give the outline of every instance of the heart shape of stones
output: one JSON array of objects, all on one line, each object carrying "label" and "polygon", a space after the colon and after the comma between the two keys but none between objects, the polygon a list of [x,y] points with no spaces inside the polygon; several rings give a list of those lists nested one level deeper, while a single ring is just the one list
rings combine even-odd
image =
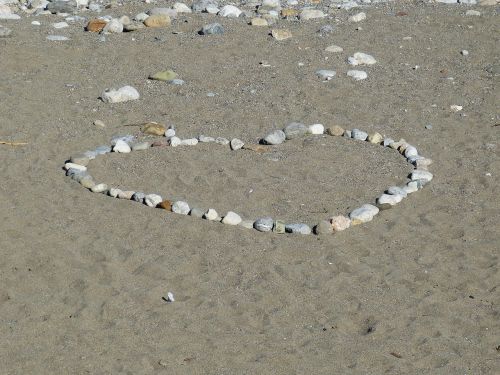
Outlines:
[{"label": "heart shape of stones", "polygon": [[[146,141],[140,142],[135,136],[129,135],[112,138],[110,146],[100,146],[94,150],[74,155],[65,164],[66,175],[94,193],[101,193],[116,198],[132,200],[154,208],[161,208],[176,213],[219,222],[229,225],[237,225],[263,232],[310,234],[328,234],[344,230],[350,227],[371,221],[381,210],[390,209],[410,194],[419,190],[432,180],[433,176],[427,169],[433,160],[420,156],[416,148],[402,139],[397,142],[390,138],[384,138],[379,132],[370,135],[358,129],[347,130],[335,125],[327,129],[321,124],[306,125],[294,122],[289,124],[282,130],[273,131],[260,140],[260,144],[247,145],[239,139],[214,138],[201,135],[197,138],[181,139],[177,137],[174,129],[167,129],[162,125],[155,123],[145,124],[142,128],[144,133],[163,137],[161,141],[152,142]],[[181,201],[172,202],[165,200],[159,195],[133,191],[126,191],[109,186],[104,183],[96,183],[87,170],[88,163],[97,157],[111,152],[122,153],[144,150],[158,146],[194,146],[200,142],[207,143],[211,142],[231,148],[233,151],[244,149],[258,152],[287,141],[305,136],[306,134],[340,136],[350,139],[369,142],[396,150],[415,168],[409,176],[409,180],[403,186],[390,186],[385,193],[376,199],[375,205],[365,204],[355,209],[346,216],[342,215],[334,216],[315,225],[312,232],[310,225],[302,223],[287,223],[268,217],[263,217],[256,220],[243,220],[237,213],[229,211],[222,218],[213,207],[204,212],[196,208],[191,208],[187,202]]]}]

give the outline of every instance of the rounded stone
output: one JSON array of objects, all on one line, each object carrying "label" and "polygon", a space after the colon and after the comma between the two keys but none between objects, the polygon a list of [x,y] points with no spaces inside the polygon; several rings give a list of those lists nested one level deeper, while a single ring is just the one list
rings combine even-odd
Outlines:
[{"label": "rounded stone", "polygon": [[284,222],[279,220],[277,220],[274,222],[273,231],[275,233],[280,234],[284,234],[286,231],[286,226]]},{"label": "rounded stone", "polygon": [[264,137],[262,140],[263,143],[269,145],[277,145],[282,143],[286,140],[286,136],[284,132],[281,130],[277,130],[273,132]]},{"label": "rounded stone", "polygon": [[308,132],[308,127],[305,125],[301,123],[295,122],[293,122],[289,124],[282,130],[285,134],[286,139],[289,140],[301,137],[307,134]]},{"label": "rounded stone", "polygon": [[358,129],[353,129],[351,132],[351,137],[354,139],[365,141],[367,139],[368,135],[367,133]]},{"label": "rounded stone", "polygon": [[233,150],[237,150],[241,149],[244,145],[244,141],[243,143],[240,139],[235,138],[231,140],[230,145],[231,149]]},{"label": "rounded stone", "polygon": [[122,191],[118,194],[118,198],[121,199],[127,200],[131,200],[135,193],[134,191]]},{"label": "rounded stone", "polygon": [[406,158],[410,158],[413,157],[418,156],[418,152],[416,148],[413,146],[409,145],[406,149],[405,148],[404,155]]},{"label": "rounded stone", "polygon": [[86,27],[86,30],[90,32],[98,32],[102,31],[107,24],[107,23],[105,20],[101,19],[93,19],[89,21]]},{"label": "rounded stone", "polygon": [[145,134],[151,135],[162,136],[164,135],[166,130],[165,125],[154,122],[149,122],[141,126],[141,131]]},{"label": "rounded stone", "polygon": [[353,78],[354,80],[358,81],[366,79],[368,76],[368,75],[365,71],[359,70],[349,70],[347,73],[348,76]]},{"label": "rounded stone", "polygon": [[392,206],[396,205],[398,203],[403,199],[403,195],[401,195],[382,194],[377,200],[377,205],[380,207],[386,208],[387,205]]},{"label": "rounded stone", "polygon": [[82,177],[79,182],[85,188],[91,189],[92,188],[96,185],[92,177],[93,176],[87,175],[83,177]]},{"label": "rounded stone", "polygon": [[196,208],[191,208],[189,215],[193,217],[199,218],[203,218],[204,212],[202,209]]},{"label": "rounded stone", "polygon": [[415,170],[411,173],[410,178],[412,180],[423,180],[427,182],[429,182],[433,179],[433,175],[429,171],[421,170],[417,170],[419,169]]},{"label": "rounded stone", "polygon": [[157,28],[166,27],[171,25],[171,19],[169,15],[165,14],[153,14],[148,17],[144,22],[144,24],[148,27],[153,28]]},{"label": "rounded stone", "polygon": [[197,138],[191,138],[187,139],[183,139],[180,144],[180,145],[187,146],[192,146],[197,145],[199,141],[198,140]]},{"label": "rounded stone", "polygon": [[177,201],[173,203],[172,208],[172,212],[184,215],[188,215],[190,211],[190,209],[188,203],[183,201]]},{"label": "rounded stone", "polygon": [[278,41],[282,41],[288,39],[292,37],[292,33],[288,30],[284,29],[273,29],[271,32],[272,37]]},{"label": "rounded stone", "polygon": [[407,195],[407,193],[403,188],[396,186],[392,186],[387,189],[387,193],[393,195],[399,195],[403,197],[404,199]]},{"label": "rounded stone", "polygon": [[157,194],[148,194],[147,196],[146,194],[144,201],[147,206],[152,207],[157,207],[163,200],[161,196]]},{"label": "rounded stone", "polygon": [[335,216],[330,219],[331,226],[334,232],[342,231],[350,227],[351,223],[351,219],[347,217],[340,215],[339,216]]},{"label": "rounded stone", "polygon": [[181,139],[175,136],[174,136],[169,139],[169,143],[171,147],[176,147],[180,145],[181,145],[182,142]]},{"label": "rounded stone", "polygon": [[64,169],[68,171],[69,170],[71,169],[83,172],[87,171],[87,167],[86,166],[71,162],[67,162],[64,166]]},{"label": "rounded stone", "polygon": [[318,70],[315,72],[316,76],[325,81],[328,81],[332,79],[336,75],[336,71],[332,70],[320,69],[322,70]]},{"label": "rounded stone", "polygon": [[301,223],[298,223],[294,224],[288,224],[284,227],[287,233],[300,234],[307,235],[312,233],[311,228],[306,224]]},{"label": "rounded stone", "polygon": [[331,223],[323,220],[324,221],[320,221],[314,228],[314,233],[318,235],[322,235],[329,234],[333,233],[333,229]]},{"label": "rounded stone", "polygon": [[341,127],[337,125],[333,125],[329,127],[328,127],[326,131],[326,133],[332,136],[341,136],[343,135],[345,130]]},{"label": "rounded stone", "polygon": [[110,188],[108,192],[108,194],[110,197],[117,198],[118,196],[122,191],[121,189],[115,188]]},{"label": "rounded stone", "polygon": [[199,34],[204,35],[220,35],[224,34],[224,29],[222,25],[218,23],[212,23],[210,24],[204,25],[202,29],[200,30]]},{"label": "rounded stone", "polygon": [[159,208],[167,210],[167,211],[171,211],[172,207],[172,202],[169,200],[164,200],[158,204],[158,206]]},{"label": "rounded stone", "polygon": [[268,232],[272,230],[274,223],[273,219],[270,217],[264,217],[266,218],[261,218],[256,220],[253,225],[253,227],[257,230],[261,232]]},{"label": "rounded stone", "polygon": [[207,211],[203,216],[204,219],[212,221],[216,220],[218,217],[219,216],[216,210],[211,208],[207,210]]},{"label": "rounded stone", "polygon": [[253,229],[253,227],[254,221],[250,220],[242,220],[242,221],[239,225],[245,228],[249,229]]},{"label": "rounded stone", "polygon": [[316,135],[320,135],[324,134],[325,129],[323,124],[313,124],[308,127],[308,132],[311,134]]},{"label": "rounded stone", "polygon": [[368,136],[367,141],[373,144],[380,144],[383,140],[383,136],[379,133],[377,132]]},{"label": "rounded stone", "polygon": [[351,222],[352,225],[357,225],[359,224],[368,222],[372,220],[374,216],[378,214],[379,212],[379,208],[370,204],[366,204],[352,211],[349,215]]},{"label": "rounded stone", "polygon": [[131,199],[136,202],[141,203],[143,203],[146,195],[142,192],[138,192],[134,193]]},{"label": "rounded stone", "polygon": [[131,151],[129,144],[122,140],[118,140],[114,146],[113,148],[113,152],[120,153],[130,153]]},{"label": "rounded stone", "polygon": [[123,25],[120,21],[116,19],[113,19],[109,22],[108,22],[102,30],[103,33],[119,33],[123,32]]},{"label": "rounded stone", "polygon": [[133,86],[125,86],[116,90],[112,89],[105,90],[101,95],[101,99],[106,103],[116,103],[125,102],[133,100],[137,100],[141,97],[139,93]]},{"label": "rounded stone", "polygon": [[222,220],[222,223],[230,225],[236,225],[240,224],[242,220],[240,216],[236,213],[232,211],[229,211],[224,217]]}]

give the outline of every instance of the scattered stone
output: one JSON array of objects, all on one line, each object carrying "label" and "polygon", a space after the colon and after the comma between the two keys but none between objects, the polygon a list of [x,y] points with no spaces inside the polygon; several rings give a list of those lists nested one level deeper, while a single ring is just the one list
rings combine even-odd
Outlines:
[{"label": "scattered stone", "polygon": [[58,1],[53,1],[48,3],[46,7],[46,9],[52,13],[52,14],[61,13],[72,13],[75,9],[76,11],[76,5],[74,2],[61,0],[56,0]]},{"label": "scattered stone", "polygon": [[350,227],[351,223],[351,219],[347,217],[340,215],[339,216],[335,216],[330,219],[331,226],[334,232],[342,231]]},{"label": "scattered stone", "polygon": [[86,30],[90,32],[101,32],[107,24],[107,21],[103,19],[93,19],[89,21],[86,27]]},{"label": "scattered stone", "polygon": [[308,9],[306,8],[305,10],[304,8],[300,14],[300,19],[305,21],[308,20],[312,19],[323,18],[327,16],[323,11],[316,9]]},{"label": "scattered stone", "polygon": [[297,223],[299,224],[287,224],[285,227],[286,232],[289,233],[300,234],[307,235],[312,233],[311,229],[308,225],[301,223]]},{"label": "scattered stone", "polygon": [[425,168],[432,164],[434,162],[430,159],[426,158],[422,158],[415,160],[413,163],[417,169],[424,168]]},{"label": "scattered stone", "polygon": [[363,80],[367,78],[368,76],[368,75],[365,71],[359,70],[350,70],[347,72],[347,76],[349,76],[353,78],[357,81]]},{"label": "scattered stone", "polygon": [[345,130],[343,136],[343,137],[347,138],[351,138],[352,137],[352,133],[351,130]]},{"label": "scattered stone", "polygon": [[288,39],[292,37],[292,33],[288,30],[284,29],[273,29],[271,32],[272,37],[278,41],[282,41]]},{"label": "scattered stone", "polygon": [[235,138],[231,140],[230,145],[231,149],[233,150],[237,150],[241,149],[244,145],[244,142],[236,138]]},{"label": "scattered stone", "polygon": [[283,130],[285,134],[285,139],[289,140],[301,137],[307,134],[308,130],[308,127],[301,123],[293,122],[289,124],[283,129]]},{"label": "scattered stone", "polygon": [[108,185],[107,185],[103,183],[99,183],[99,184],[94,185],[91,189],[92,192],[97,193],[102,193],[106,194],[108,191]]},{"label": "scattered stone", "polygon": [[450,108],[453,112],[458,112],[462,110],[463,108],[463,106],[457,105],[451,105]]},{"label": "scattered stone", "polygon": [[218,13],[218,15],[224,17],[235,18],[239,17],[242,13],[242,11],[238,8],[236,6],[230,5],[225,5]]},{"label": "scattered stone", "polygon": [[108,194],[109,196],[114,198],[118,198],[118,196],[122,191],[120,189],[114,188],[110,188],[108,192]]},{"label": "scattered stone", "polygon": [[343,52],[343,48],[339,46],[335,45],[330,45],[332,46],[328,46],[325,50],[326,52],[335,53],[339,53]]},{"label": "scattered stone", "polygon": [[177,75],[174,71],[170,70],[168,70],[164,71],[158,72],[149,76],[148,78],[152,80],[167,81],[173,81],[177,76]]},{"label": "scattered stone", "polygon": [[320,221],[314,228],[314,233],[318,235],[332,234],[333,233],[333,229],[331,223],[323,220],[324,221]]},{"label": "scattered stone", "polygon": [[165,297],[166,302],[173,303],[171,302],[175,302],[174,294],[172,292],[168,292],[167,295],[166,299]]},{"label": "scattered stone", "polygon": [[204,143],[206,143],[215,142],[215,138],[202,135],[201,134],[198,138],[199,142]]},{"label": "scattered stone", "polygon": [[328,127],[326,131],[326,133],[332,136],[341,136],[344,134],[345,130],[341,127],[337,125],[333,125],[329,127]]},{"label": "scattered stone", "polygon": [[383,136],[379,133],[377,132],[368,136],[367,141],[373,144],[380,144],[383,140]]},{"label": "scattered stone", "polygon": [[207,211],[203,216],[203,218],[207,220],[212,221],[216,220],[219,216],[216,210],[211,208],[207,210]]},{"label": "scattered stone", "polygon": [[156,194],[148,194],[147,196],[146,194],[144,201],[147,206],[151,207],[155,207],[161,203],[162,203],[163,200],[161,196]]},{"label": "scattered stone", "polygon": [[324,81],[328,81],[332,79],[336,74],[336,71],[330,70],[320,69],[322,70],[317,70],[315,73],[318,77]]},{"label": "scattered stone", "polygon": [[240,224],[242,220],[240,216],[234,212],[230,211],[224,216],[223,220],[222,218],[222,223],[230,225],[236,225]]},{"label": "scattered stone", "polygon": [[404,155],[407,158],[415,157],[418,156],[418,150],[413,146],[409,145],[405,148]]},{"label": "scattered stone", "polygon": [[253,227],[257,230],[261,232],[268,232],[272,230],[274,223],[273,219],[270,217],[264,217],[266,218],[261,218],[255,221],[253,225]]},{"label": "scattered stone", "polygon": [[433,179],[433,175],[429,171],[416,169],[411,173],[410,178],[412,180],[423,180],[427,182],[429,182]]},{"label": "scattered stone", "polygon": [[467,50],[462,50],[461,53],[463,56],[468,56],[469,55],[469,51]]},{"label": "scattered stone", "polygon": [[282,9],[280,13],[282,18],[295,18],[299,16],[299,11],[295,9],[291,8],[285,8],[287,9]]},{"label": "scattered stone", "polygon": [[365,132],[358,129],[354,129],[351,131],[351,135],[353,139],[365,141],[368,138],[368,134]]},{"label": "scattered stone", "polygon": [[366,204],[356,209],[349,214],[349,216],[351,220],[351,224],[353,225],[357,225],[371,221],[375,215],[379,213],[379,209],[375,206],[368,204]]},{"label": "scattered stone", "polygon": [[133,100],[138,100],[140,97],[139,93],[134,87],[130,86],[124,86],[117,90],[113,89],[107,89],[101,94],[101,98],[103,102],[108,103],[116,103],[125,102]]},{"label": "scattered stone", "polygon": [[365,53],[359,52],[355,52],[354,55],[348,58],[348,62],[349,64],[354,66],[361,65],[372,65],[376,63],[377,62],[375,58],[371,55]]},{"label": "scattered stone", "polygon": [[199,34],[204,35],[220,35],[224,34],[224,29],[222,25],[218,23],[213,23],[206,25],[200,30]]},{"label": "scattered stone", "polygon": [[129,144],[122,140],[118,140],[114,146],[113,148],[113,152],[120,153],[129,153],[131,152],[131,148],[129,145]]},{"label": "scattered stone", "polygon": [[350,22],[358,22],[362,21],[366,19],[366,14],[365,12],[361,12],[349,17],[348,20]]},{"label": "scattered stone", "polygon": [[245,228],[249,229],[253,229],[253,224],[255,223],[251,220],[242,220],[242,221],[239,225]]},{"label": "scattered stone", "polygon": [[430,130],[434,129],[432,128],[434,127],[430,124],[426,124],[428,125],[425,125],[425,129]]},{"label": "scattered stone", "polygon": [[280,234],[284,234],[286,231],[286,226],[284,222],[277,220],[274,222],[273,231],[275,233]]},{"label": "scattered stone", "polygon": [[158,204],[158,208],[165,209],[163,210],[171,211],[172,209],[172,202],[169,200],[163,200]]},{"label": "scattered stone", "polygon": [[102,128],[106,127],[105,123],[101,120],[94,120],[93,124],[96,126],[102,127]]},{"label": "scattered stone", "polygon": [[59,35],[48,35],[46,38],[47,40],[52,41],[68,41],[69,39],[68,37]]},{"label": "scattered stone", "polygon": [[87,175],[81,178],[79,182],[84,188],[91,189],[96,185],[92,177],[93,176]]},{"label": "scattered stone", "polygon": [[165,14],[153,14],[155,15],[151,15],[144,21],[144,25],[151,28],[156,28],[167,27],[171,25],[171,17]]},{"label": "scattered stone", "polygon": [[277,130],[273,132],[272,132],[262,139],[263,144],[272,145],[277,145],[282,143],[286,140],[286,136],[284,132],[281,130]]},{"label": "scattered stone", "polygon": [[165,134],[165,125],[154,122],[149,122],[141,126],[141,131],[145,134],[160,136],[166,135]]},{"label": "scattered stone", "polygon": [[175,129],[171,127],[165,131],[165,137],[170,138],[175,136],[176,134]]},{"label": "scattered stone", "polygon": [[184,215],[188,215],[188,214],[190,211],[189,204],[183,201],[177,201],[173,203],[172,208],[172,212]]},{"label": "scattered stone", "polygon": [[325,129],[323,124],[313,124],[308,127],[308,133],[315,135],[320,135],[324,134]]}]

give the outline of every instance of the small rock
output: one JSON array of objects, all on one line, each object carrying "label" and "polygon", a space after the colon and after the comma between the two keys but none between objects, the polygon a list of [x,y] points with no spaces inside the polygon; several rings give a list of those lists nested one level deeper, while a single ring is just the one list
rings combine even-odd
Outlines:
[{"label": "small rock", "polygon": [[198,140],[197,138],[192,138],[188,139],[183,139],[180,144],[180,145],[187,146],[192,146],[197,145],[199,141]]},{"label": "small rock", "polygon": [[216,143],[222,145],[226,145],[230,143],[231,142],[227,139],[222,137],[217,137],[215,140]]},{"label": "small rock", "polygon": [[298,223],[296,224],[287,224],[285,227],[286,232],[289,233],[300,234],[307,235],[312,233],[311,228],[307,225],[302,223]]},{"label": "small rock", "polygon": [[237,150],[241,149],[244,145],[244,142],[236,138],[235,138],[231,140],[230,145],[231,149],[233,150]]},{"label": "small rock", "polygon": [[330,234],[333,233],[333,229],[331,223],[327,221],[320,221],[314,228],[314,233],[318,235]]},{"label": "small rock", "polygon": [[105,123],[103,121],[99,120],[96,120],[92,123],[96,126],[102,127],[102,128],[106,127]]},{"label": "small rock", "polygon": [[368,76],[368,75],[365,71],[359,70],[350,70],[347,72],[347,76],[349,76],[353,78],[357,81],[363,80],[367,78]]},{"label": "small rock", "polygon": [[70,169],[83,172],[87,171],[87,167],[86,166],[71,162],[67,162],[66,164],[65,162],[64,168],[67,172]]},{"label": "small rock", "polygon": [[282,9],[280,13],[282,18],[294,18],[299,16],[299,11],[295,9],[291,8],[285,8],[287,9]]},{"label": "small rock", "polygon": [[207,210],[207,211],[203,216],[203,218],[207,220],[212,221],[216,220],[219,216],[216,210],[211,208]]},{"label": "small rock", "polygon": [[277,220],[274,222],[273,231],[275,233],[280,234],[284,234],[286,231],[286,226],[284,222]]},{"label": "small rock", "polygon": [[143,29],[147,26],[144,25],[144,23],[134,22],[132,22],[124,26],[124,31],[129,32],[137,31],[138,30]]},{"label": "small rock", "polygon": [[270,217],[264,217],[266,218],[261,218],[255,221],[253,225],[253,227],[257,230],[261,232],[268,232],[272,230],[274,223],[273,219]]},{"label": "small rock", "polygon": [[56,29],[60,29],[64,28],[69,27],[69,24],[68,23],[63,21],[64,22],[53,23],[52,26]]},{"label": "small rock", "polygon": [[353,139],[365,141],[367,139],[368,135],[367,133],[358,129],[354,129],[351,131],[351,135]]},{"label": "small rock", "polygon": [[147,196],[146,194],[144,201],[147,206],[152,207],[157,207],[163,200],[161,196],[156,194],[148,194]]},{"label": "small rock", "polygon": [[101,94],[101,98],[103,102],[108,103],[117,103],[129,101],[133,100],[137,100],[141,97],[138,92],[134,87],[130,86],[124,86],[117,90],[113,89],[107,89]]},{"label": "small rock", "polygon": [[410,175],[410,179],[413,180],[423,180],[427,182],[429,182],[433,179],[433,175],[429,171],[416,169]]},{"label": "small rock", "polygon": [[352,211],[349,216],[351,220],[351,224],[353,225],[357,225],[371,221],[373,217],[379,213],[379,209],[375,206],[369,204],[365,204],[359,208]]},{"label": "small rock", "polygon": [[324,134],[325,129],[323,124],[313,124],[308,127],[308,132],[311,134],[316,135],[320,135]]},{"label": "small rock", "polygon": [[117,198],[120,193],[123,192],[119,189],[115,188],[110,188],[108,192],[108,194],[110,197]]},{"label": "small rock", "polygon": [[150,122],[141,126],[141,131],[145,134],[160,136],[163,136],[165,133],[165,125],[154,122]]},{"label": "small rock", "polygon": [[271,32],[272,37],[278,41],[282,41],[288,39],[292,37],[292,33],[288,30],[284,29],[273,29]]},{"label": "small rock", "polygon": [[450,108],[453,112],[458,112],[462,110],[463,108],[463,106],[457,105],[451,105]]},{"label": "small rock", "polygon": [[144,21],[144,25],[151,28],[156,28],[167,27],[171,25],[171,19],[169,15],[165,14],[152,14],[154,15],[151,15]]},{"label": "small rock", "polygon": [[343,135],[345,130],[341,127],[337,125],[334,125],[327,128],[326,133],[332,136],[341,136]]},{"label": "small rock", "polygon": [[224,29],[222,25],[218,23],[213,23],[203,26],[203,27],[199,33],[199,34],[204,35],[220,35],[224,34]]},{"label": "small rock", "polygon": [[468,56],[469,55],[469,51],[467,50],[462,50],[461,53],[463,56]]},{"label": "small rock", "polygon": [[158,208],[165,209],[163,210],[171,211],[172,209],[172,202],[169,200],[163,200],[158,204]]},{"label": "small rock", "polygon": [[430,124],[426,125],[425,124],[425,129],[430,130],[434,129],[432,128],[434,127]]},{"label": "small rock", "polygon": [[481,13],[479,11],[473,10],[467,10],[465,14],[467,16],[481,16]]},{"label": "small rock", "polygon": [[166,302],[172,303],[170,302],[175,302],[174,294],[172,292],[168,292],[167,295],[166,299],[165,297]]},{"label": "small rock", "polygon": [[250,24],[253,26],[267,26],[269,25],[268,21],[264,18],[259,17],[255,17],[251,19]]},{"label": "small rock", "polygon": [[342,231],[349,228],[351,224],[351,220],[347,217],[340,215],[339,216],[335,216],[330,219],[331,226],[334,232]]},{"label": "small rock", "polygon": [[189,204],[183,201],[177,201],[173,203],[172,208],[172,212],[184,215],[188,215],[190,211]]},{"label": "small rock", "polygon": [[102,31],[104,33],[119,33],[123,32],[123,24],[119,21],[116,19],[112,19],[111,21],[106,24]]},{"label": "small rock", "polygon": [[348,58],[348,62],[349,64],[354,66],[361,65],[372,65],[376,63],[377,62],[375,58],[371,55],[364,53],[360,52],[356,52],[353,56]]},{"label": "small rock", "polygon": [[148,78],[152,80],[166,81],[170,81],[174,80],[177,76],[177,75],[174,71],[170,70],[168,70],[164,71],[158,72],[149,76]]},{"label": "small rock", "polygon": [[339,46],[335,45],[330,45],[332,46],[328,46],[325,50],[327,52],[335,53],[339,53],[343,52],[343,48]]},{"label": "small rock", "polygon": [[317,76],[324,81],[328,81],[332,79],[336,74],[336,71],[330,70],[320,69],[322,70],[318,70],[315,72],[316,76]]},{"label": "small rock", "polygon": [[198,218],[203,218],[204,213],[202,212],[204,211],[198,208],[191,208],[189,215]]},{"label": "small rock", "polygon": [[350,22],[358,22],[362,21],[366,19],[366,14],[365,12],[361,12],[349,17],[348,20]]},{"label": "small rock", "polygon": [[224,17],[235,18],[239,17],[242,13],[242,11],[238,8],[236,6],[230,5],[225,5],[218,13],[218,15]]},{"label": "small rock", "polygon": [[347,138],[351,138],[352,136],[352,131],[350,130],[345,130],[343,136],[343,137]]},{"label": "small rock", "polygon": [[45,38],[48,40],[53,41],[68,41],[69,39],[68,37],[59,35],[49,35]]},{"label": "small rock", "polygon": [[253,224],[255,223],[251,220],[242,220],[242,221],[239,225],[245,228],[249,229],[253,229]]},{"label": "small rock", "polygon": [[373,144],[380,144],[383,140],[383,136],[379,133],[377,132],[368,136],[367,141]]},{"label": "small rock", "polygon": [[386,209],[390,208],[398,203],[403,199],[403,195],[396,195],[382,194],[377,200],[377,206],[381,209]]},{"label": "small rock", "polygon": [[129,144],[122,140],[118,140],[114,146],[113,148],[113,152],[122,153],[129,153],[131,152],[131,148],[129,145]]},{"label": "small rock", "polygon": [[387,188],[387,193],[393,195],[399,195],[403,197],[403,198],[407,197],[407,193],[403,188],[396,186],[391,186],[388,190]]},{"label": "small rock", "polygon": [[215,138],[202,135],[201,134],[198,138],[199,142],[204,143],[206,143],[215,142]]},{"label": "small rock", "polygon": [[240,216],[234,212],[230,211],[224,216],[223,220],[222,218],[222,223],[230,225],[236,225],[240,224],[242,220]]},{"label": "small rock", "polygon": [[108,185],[107,185],[103,183],[98,183],[100,184],[97,184],[91,188],[91,191],[95,193],[107,193],[108,189]]},{"label": "small rock", "polygon": [[152,147],[152,144],[149,142],[139,142],[141,143],[137,143],[132,146],[132,151],[138,151],[147,150]]},{"label": "small rock", "polygon": [[297,138],[306,135],[308,131],[308,127],[301,123],[293,122],[289,124],[283,129],[286,139],[289,140]]},{"label": "small rock", "polygon": [[262,140],[263,143],[269,145],[277,145],[282,143],[286,140],[286,136],[284,132],[281,130],[277,130],[265,136]]},{"label": "small rock", "polygon": [[96,185],[92,177],[93,176],[87,175],[81,178],[79,182],[84,188],[91,189]]},{"label": "small rock", "polygon": [[120,199],[131,200],[135,193],[134,191],[120,191],[118,195],[119,200]]},{"label": "small rock", "polygon": [[86,27],[86,30],[90,32],[101,32],[107,24],[107,22],[103,19],[93,19],[89,21]]},{"label": "small rock", "polygon": [[171,127],[165,131],[165,137],[170,138],[170,137],[174,137],[176,134],[175,129]]},{"label": "small rock", "polygon": [[326,15],[323,11],[316,9],[303,9],[301,13],[300,14],[300,19],[303,20],[308,20],[313,19],[322,18],[326,17]]},{"label": "small rock", "polygon": [[416,162],[413,163],[417,169],[424,168],[422,167],[427,167],[433,163],[434,162],[430,159],[426,158],[421,158],[414,161]]},{"label": "small rock", "polygon": [[404,155],[407,158],[415,157],[418,156],[418,150],[413,146],[409,145],[405,148]]}]

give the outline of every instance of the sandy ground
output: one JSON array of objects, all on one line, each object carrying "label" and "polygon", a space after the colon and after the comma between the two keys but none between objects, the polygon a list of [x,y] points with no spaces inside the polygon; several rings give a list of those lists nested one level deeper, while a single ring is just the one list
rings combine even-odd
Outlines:
[{"label": "sandy ground", "polygon": [[[482,17],[464,17],[465,7],[397,3],[367,8],[367,20],[357,25],[344,22],[349,12],[339,12],[339,21],[279,22],[293,32],[293,39],[279,43],[268,36],[269,28],[248,27],[244,22],[197,14],[177,20],[170,28],[106,36],[106,42],[76,26],[57,32],[49,24],[61,19],[55,16],[37,17],[44,23],[38,28],[29,24],[34,18],[0,22],[14,30],[13,37],[0,39],[0,140],[29,141],[27,147],[0,146],[0,374],[500,374],[500,278],[498,263],[500,222],[499,175],[499,54],[498,8],[479,7]],[[108,143],[112,136],[138,130],[123,125],[150,120],[174,124],[181,137],[203,135],[238,137],[249,143],[291,121],[340,125],[407,139],[434,161],[432,184],[369,223],[329,237],[265,234],[181,216],[92,193],[64,176],[61,166],[72,153]],[[381,147],[330,137],[310,137],[277,147],[274,153],[262,155],[205,145],[189,148],[160,148],[131,155],[112,155],[92,163],[91,174],[109,183],[187,200],[203,208],[232,209],[250,217],[270,215],[288,220],[314,222],[372,201],[390,185],[403,182],[410,168],[401,157]],[[358,50],[374,55],[379,63],[366,69],[370,78],[356,83],[346,76],[346,58]],[[103,89],[128,84],[139,89],[141,100],[122,104],[103,104],[98,98]],[[183,87],[146,80],[149,73],[173,68],[186,83]],[[220,21],[227,30],[223,36],[202,37],[195,33],[203,24]],[[337,77],[325,84],[313,75],[320,68],[337,70]],[[70,35],[71,41],[62,43],[46,41],[47,33]],[[109,10],[109,14],[135,14],[146,5]],[[316,32],[323,24],[336,24],[335,31],[322,37]],[[343,46],[344,52],[336,55],[323,52],[331,43]],[[173,304],[161,300],[170,290],[177,297]],[[449,111],[452,104],[464,106],[460,113]],[[108,125],[102,129],[92,124],[98,118]],[[407,11],[408,16],[394,16],[397,11]]]}]

